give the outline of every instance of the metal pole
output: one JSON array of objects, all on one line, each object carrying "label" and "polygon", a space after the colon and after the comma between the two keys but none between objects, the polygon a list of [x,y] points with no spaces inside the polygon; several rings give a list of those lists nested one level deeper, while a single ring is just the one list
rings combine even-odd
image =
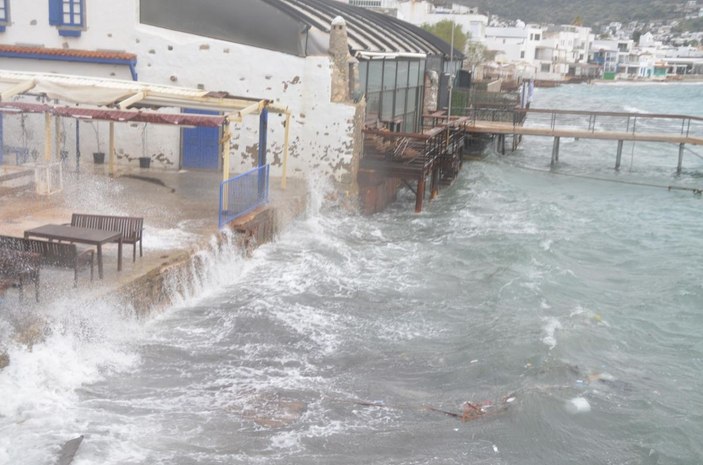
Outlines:
[{"label": "metal pole", "polygon": [[258,165],[259,169],[258,174],[258,198],[262,199],[265,194],[266,186],[266,174],[262,167],[266,166],[267,160],[267,139],[268,117],[268,110],[265,106],[260,112],[259,123],[259,136],[258,159]]},{"label": "metal pole", "polygon": [[115,174],[115,133],[114,122],[110,120],[109,127],[109,173],[112,178]]},{"label": "metal pole", "polygon": [[[447,124],[449,125],[451,118],[452,103],[453,85],[453,78],[454,74],[451,72],[449,78],[449,94],[448,113]],[[452,72],[453,70],[453,57],[454,45],[455,23],[454,16],[452,13],[452,24],[450,50],[450,66],[452,66]]]},{"label": "metal pole", "polygon": [[621,161],[623,146],[624,141],[622,140],[618,140],[615,169],[619,170],[621,165]]},{"label": "metal pole", "polygon": [[551,162],[551,166],[554,167],[558,161],[559,159],[559,153],[560,137],[556,136],[558,137],[554,137],[552,155]]},{"label": "metal pole", "polygon": [[289,152],[289,133],[291,121],[291,113],[287,111],[286,115],[284,137],[284,155],[282,164],[282,168],[281,189],[285,190],[287,186],[287,163]]},{"label": "metal pole", "polygon": [[80,168],[79,170],[80,164],[80,131],[79,127],[80,120],[76,118],[76,174],[80,173]]},{"label": "metal pole", "polygon": [[680,175],[682,170],[682,164],[684,152],[685,144],[681,143],[679,146],[678,162],[677,167],[677,175]]}]

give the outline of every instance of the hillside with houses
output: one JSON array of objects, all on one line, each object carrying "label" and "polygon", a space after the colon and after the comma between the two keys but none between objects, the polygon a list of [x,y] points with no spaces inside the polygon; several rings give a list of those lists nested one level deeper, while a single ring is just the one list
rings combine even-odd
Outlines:
[{"label": "hillside with houses", "polygon": [[[703,15],[703,4],[699,5],[696,0],[681,2],[651,2],[646,4],[651,16],[625,21],[625,19],[638,17],[633,10],[619,17],[621,21],[604,21],[602,17],[589,16],[579,17],[580,8],[572,8],[565,2],[525,2],[522,7],[506,10],[503,17],[493,13],[505,11],[498,7],[509,3],[491,2],[492,12],[483,9],[480,1],[462,3],[396,0],[340,0],[345,3],[369,8],[430,29],[436,24],[447,23],[468,38],[463,51],[467,57],[464,67],[472,72],[475,81],[500,79],[509,83],[531,78],[539,83],[577,82],[595,79],[616,80],[680,80],[700,77],[703,72],[703,51],[699,46],[703,41],[703,33],[695,30]],[[560,19],[553,15],[537,16],[533,13],[522,15],[527,5],[548,5],[554,11],[568,11],[575,21],[550,23],[550,18]],[[614,7],[602,9],[603,14],[614,11]],[[596,22],[587,27],[585,19]],[[665,14],[655,14],[660,9],[665,10]],[[448,33],[444,38],[449,41],[452,33]],[[595,5],[594,1],[580,4]],[[618,8],[628,3],[621,2]]]}]

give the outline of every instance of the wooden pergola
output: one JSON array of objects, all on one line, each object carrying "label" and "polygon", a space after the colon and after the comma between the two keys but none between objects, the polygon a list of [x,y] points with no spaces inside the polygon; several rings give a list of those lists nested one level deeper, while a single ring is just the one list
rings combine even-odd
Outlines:
[{"label": "wooden pergola", "polygon": [[[267,117],[270,112],[285,115],[284,153],[281,187],[286,188],[286,168],[289,151],[289,132],[291,113],[287,107],[275,104],[271,100],[233,96],[225,92],[211,92],[203,90],[103,78],[0,70],[0,112],[44,113],[45,119],[44,159],[49,162],[52,157],[52,119],[55,125],[54,148],[58,159],[59,143],[59,117],[84,118],[109,122],[109,173],[114,176],[115,164],[115,122],[138,122],[193,127],[222,127],[221,149],[223,180],[228,180],[230,173],[230,163],[229,148],[232,135],[231,124],[243,122],[244,116],[260,114],[260,149],[259,164],[265,163]],[[197,115],[178,112],[168,114],[157,110],[165,108],[183,108],[221,112],[223,115]],[[23,95],[44,97],[47,101],[64,102],[61,104],[44,103],[38,104],[19,100]]]}]

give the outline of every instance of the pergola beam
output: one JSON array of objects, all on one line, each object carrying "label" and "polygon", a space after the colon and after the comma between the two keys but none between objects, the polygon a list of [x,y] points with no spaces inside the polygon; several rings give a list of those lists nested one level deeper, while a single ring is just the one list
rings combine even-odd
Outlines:
[{"label": "pergola beam", "polygon": [[15,96],[26,92],[30,90],[35,87],[36,83],[35,79],[30,79],[19,82],[12,87],[0,93],[0,101],[6,101]]},{"label": "pergola beam", "polygon": [[147,96],[147,92],[141,91],[121,101],[120,101],[118,105],[120,109],[124,110],[134,104],[143,100]]}]

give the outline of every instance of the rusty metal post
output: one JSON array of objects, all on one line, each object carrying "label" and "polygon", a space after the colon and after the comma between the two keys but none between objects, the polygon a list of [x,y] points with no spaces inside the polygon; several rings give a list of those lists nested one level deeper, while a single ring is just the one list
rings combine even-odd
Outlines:
[{"label": "rusty metal post", "polygon": [[422,212],[424,198],[425,184],[425,173],[423,172],[418,180],[417,188],[416,193],[416,201],[415,212],[418,213]]},{"label": "rusty metal post", "polygon": [[431,200],[435,199],[438,194],[439,165],[434,165],[432,171],[431,180],[431,184],[430,191],[431,189],[430,200]]}]

